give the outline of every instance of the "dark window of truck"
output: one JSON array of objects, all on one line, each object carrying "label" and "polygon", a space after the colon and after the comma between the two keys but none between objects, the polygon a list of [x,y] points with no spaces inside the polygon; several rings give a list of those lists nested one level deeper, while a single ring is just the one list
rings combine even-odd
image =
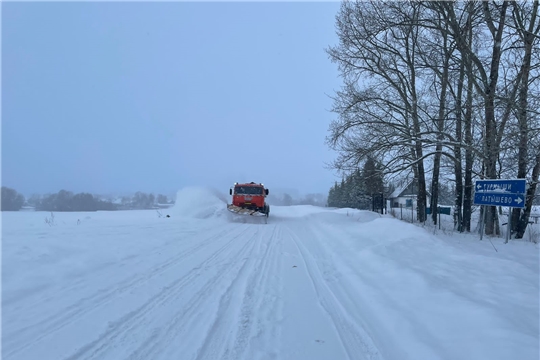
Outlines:
[{"label": "dark window of truck", "polygon": [[242,195],[262,195],[263,193],[263,189],[262,187],[242,186],[237,186],[239,187],[235,187],[235,194]]}]

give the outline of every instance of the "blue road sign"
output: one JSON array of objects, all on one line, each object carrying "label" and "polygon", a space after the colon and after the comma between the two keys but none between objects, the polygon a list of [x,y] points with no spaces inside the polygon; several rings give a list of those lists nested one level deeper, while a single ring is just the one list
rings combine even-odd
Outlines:
[{"label": "blue road sign", "polygon": [[475,186],[475,192],[489,192],[498,193],[502,192],[507,193],[521,194],[525,194],[526,188],[526,179],[513,179],[509,180],[505,179],[491,179],[489,180],[477,180]]},{"label": "blue road sign", "polygon": [[491,179],[489,180],[477,180],[475,186],[474,204],[477,205],[504,206],[522,208],[525,206],[526,179],[503,179],[499,180]]},{"label": "blue road sign", "polygon": [[475,193],[474,200],[474,204],[478,205],[499,206],[505,206],[512,207],[523,208],[525,203],[523,194],[507,194],[485,193]]}]

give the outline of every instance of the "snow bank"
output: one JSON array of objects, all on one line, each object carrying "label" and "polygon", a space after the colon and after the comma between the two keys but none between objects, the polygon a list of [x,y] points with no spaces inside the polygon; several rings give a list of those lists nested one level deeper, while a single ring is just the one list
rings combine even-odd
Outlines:
[{"label": "snow bank", "polygon": [[273,216],[279,217],[292,218],[303,217],[314,214],[324,212],[330,210],[327,208],[320,207],[309,205],[303,205],[283,206],[273,205],[270,209],[270,216],[275,215]]},{"label": "snow bank", "polygon": [[369,222],[381,217],[381,215],[377,213],[365,210],[361,210],[349,208],[339,208],[321,207],[309,205],[296,205],[292,206],[272,206],[271,209],[270,216],[274,218],[283,219],[308,218],[314,221],[327,221],[339,223],[340,221],[345,221]]},{"label": "snow bank", "polygon": [[304,236],[311,239],[306,246],[321,268],[321,273],[331,279],[328,286],[346,309],[352,323],[360,324],[370,334],[383,359],[538,359],[539,276],[538,272],[539,256],[537,247],[529,243],[514,242],[503,244],[504,238],[491,239],[498,251],[487,241],[480,241],[473,235],[433,235],[418,226],[384,216],[373,221],[349,226],[344,222],[318,222],[304,232]]},{"label": "snow bank", "polygon": [[186,187],[177,192],[175,205],[170,209],[169,213],[172,215],[190,218],[196,218],[203,219],[220,216],[226,211],[227,200],[224,194],[220,193],[216,189],[201,187]]}]

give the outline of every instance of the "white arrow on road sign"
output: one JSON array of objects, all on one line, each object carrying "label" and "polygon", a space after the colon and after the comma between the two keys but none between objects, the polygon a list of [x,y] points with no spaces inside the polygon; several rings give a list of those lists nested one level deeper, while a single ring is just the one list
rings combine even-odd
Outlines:
[{"label": "white arrow on road sign", "polygon": [[519,196],[518,198],[513,201],[515,201],[519,204],[521,204],[522,201],[523,203],[523,201]]},{"label": "white arrow on road sign", "polygon": [[482,185],[481,184],[477,184],[476,188],[477,186],[477,190],[482,188]]}]

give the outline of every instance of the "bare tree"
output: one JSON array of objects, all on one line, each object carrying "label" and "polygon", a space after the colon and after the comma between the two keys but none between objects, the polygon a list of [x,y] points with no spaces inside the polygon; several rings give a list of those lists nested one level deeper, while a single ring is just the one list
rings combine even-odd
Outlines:
[{"label": "bare tree", "polygon": [[[517,92],[523,80],[523,71],[513,74],[504,67],[504,55],[512,45],[512,30],[509,26],[508,14],[510,2],[505,0],[501,5],[494,2],[482,2],[477,5],[469,6],[467,11],[471,17],[481,14],[482,23],[477,23],[478,31],[485,29],[489,36],[490,49],[474,49],[461,30],[453,3],[441,2],[439,6],[442,14],[448,22],[452,35],[456,40],[457,45],[464,58],[468,58],[474,67],[474,72],[477,76],[472,78],[475,89],[483,98],[484,113],[483,144],[483,177],[492,179],[499,178],[501,145],[505,135],[505,130],[515,103]],[[485,230],[486,234],[499,234],[497,213],[495,207],[488,207],[487,212]],[[504,80],[512,85],[509,87],[501,86],[501,74],[505,75]],[[508,81],[511,75],[513,81]]]},{"label": "bare tree", "polygon": [[14,189],[8,187],[2,186],[1,189],[1,211],[19,211],[22,207],[24,205],[25,199],[23,195],[19,193]]},{"label": "bare tree", "polygon": [[[441,160],[443,152],[443,141],[447,138],[451,138],[447,133],[445,136],[445,123],[448,118],[447,107],[448,109],[448,100],[447,93],[450,89],[450,62],[453,54],[454,46],[450,42],[448,34],[448,25],[444,22],[439,14],[435,13],[435,22],[434,27],[436,31],[430,34],[434,41],[424,38],[426,49],[422,52],[425,63],[425,67],[434,73],[434,78],[433,85],[434,91],[438,96],[438,110],[436,116],[433,120],[435,126],[436,142],[433,164],[431,191],[431,201],[430,205],[433,224],[437,224],[437,220],[439,197],[439,183]],[[460,165],[460,159],[454,156],[455,163]],[[411,26],[420,26],[417,24],[411,23]]]},{"label": "bare tree", "polygon": [[[331,147],[342,153],[333,165],[337,169],[350,171],[369,155],[386,160],[385,168],[387,172],[398,172],[412,168],[419,185],[418,198],[418,221],[425,221],[426,191],[424,160],[428,155],[424,154],[424,144],[422,134],[425,122],[422,118],[421,96],[422,84],[418,85],[418,50],[419,27],[410,26],[420,17],[421,6],[415,3],[383,2],[343,2],[339,13],[336,19],[340,44],[328,50],[331,59],[339,64],[339,68],[343,75],[345,84],[342,91],[338,92],[335,101],[334,111],[339,114],[340,119],[331,124],[328,142]],[[364,86],[358,86],[361,80]]]},{"label": "bare tree", "polygon": [[[517,178],[526,178],[529,164],[528,157],[529,150],[528,146],[529,142],[530,123],[530,110],[528,104],[531,69],[531,61],[533,53],[533,47],[538,38],[540,30],[540,23],[538,20],[538,13],[539,1],[535,0],[530,7],[530,3],[513,3],[513,20],[520,42],[522,42],[523,58],[519,72],[522,79],[518,95],[518,99],[517,120],[519,128],[518,153],[518,165]],[[525,203],[525,210],[514,209],[512,216],[512,226],[517,238],[522,238],[529,219],[533,199],[538,181],[538,172],[540,151],[537,150],[536,162]],[[532,80],[537,83],[538,77]],[[529,20],[528,25],[525,21]]]},{"label": "bare tree", "polygon": [[[329,145],[340,153],[331,167],[350,173],[370,155],[383,160],[385,174],[391,174],[412,171],[418,184],[418,220],[425,220],[426,168],[432,166],[431,181],[433,223],[436,222],[439,183],[444,165],[455,179],[456,229],[470,231],[473,199],[473,182],[475,178],[495,179],[516,174],[520,178],[530,177],[525,211],[513,211],[515,233],[518,238],[523,235],[538,182],[539,163],[537,138],[540,134],[538,107],[540,96],[538,89],[540,51],[536,45],[539,38],[538,1],[472,1],[464,3],[447,1],[435,2],[344,1],[336,18],[339,44],[327,50],[331,60],[337,63],[344,80],[344,86],[335,96],[333,109],[339,116],[330,126]],[[485,230],[486,234],[500,234],[498,215],[495,207],[488,207]]]}]

